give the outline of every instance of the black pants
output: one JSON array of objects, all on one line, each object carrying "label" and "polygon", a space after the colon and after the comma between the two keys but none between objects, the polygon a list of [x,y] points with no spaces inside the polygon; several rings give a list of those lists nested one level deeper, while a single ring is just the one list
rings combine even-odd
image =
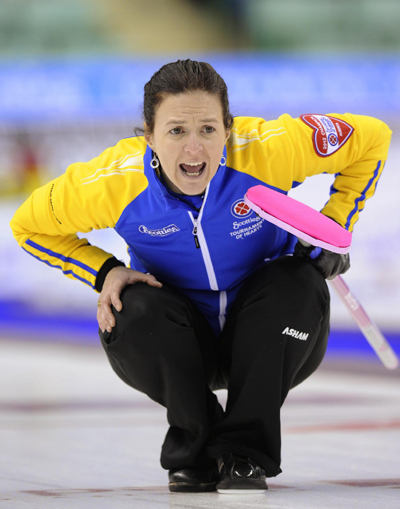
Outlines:
[{"label": "black pants", "polygon": [[[229,314],[221,337],[216,339],[209,324],[195,306],[181,294],[165,285],[160,289],[141,283],[126,287],[122,294],[123,309],[119,314],[115,309],[116,325],[111,333],[99,333],[113,370],[122,380],[167,408],[169,428],[161,451],[161,466],[166,469],[205,465],[225,453],[230,452],[250,456],[265,469],[269,478],[280,473],[280,409],[290,389],[304,380],[319,366],[325,353],[329,331],[329,292],[323,276],[306,260],[294,257],[282,257],[267,264],[247,280]],[[228,398],[225,413],[221,408],[213,389],[228,388]]]}]

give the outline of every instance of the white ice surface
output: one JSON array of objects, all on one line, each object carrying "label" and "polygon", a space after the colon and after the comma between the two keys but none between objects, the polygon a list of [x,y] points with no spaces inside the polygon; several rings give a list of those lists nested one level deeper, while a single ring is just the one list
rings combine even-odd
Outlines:
[{"label": "white ice surface", "polygon": [[[122,382],[114,375],[101,348],[4,340],[0,341],[0,509],[37,508],[147,508],[220,508],[317,509],[363,508],[396,509],[400,508],[400,377],[397,372],[388,377],[384,376],[384,369],[374,365],[373,373],[357,369],[351,372],[324,365],[308,380],[290,393],[282,413],[283,443],[283,474],[269,481],[270,490],[263,495],[181,494],[167,492],[167,472],[159,466],[160,449],[167,427],[165,410]],[[217,394],[223,401],[226,394],[222,391]]]}]

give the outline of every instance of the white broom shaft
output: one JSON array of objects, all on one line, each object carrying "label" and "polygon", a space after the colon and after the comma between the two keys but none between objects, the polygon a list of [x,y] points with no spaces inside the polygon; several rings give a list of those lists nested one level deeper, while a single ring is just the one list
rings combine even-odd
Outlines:
[{"label": "white broom shaft", "polygon": [[399,363],[397,356],[378,328],[369,317],[357,298],[352,293],[347,285],[341,276],[338,276],[330,281],[331,284],[338,295],[349,311],[351,315],[360,328],[361,331],[384,365],[389,369],[394,369],[398,367]]}]

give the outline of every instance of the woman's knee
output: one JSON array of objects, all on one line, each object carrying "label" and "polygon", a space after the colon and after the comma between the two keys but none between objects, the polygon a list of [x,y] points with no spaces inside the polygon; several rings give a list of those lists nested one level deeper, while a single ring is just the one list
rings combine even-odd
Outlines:
[{"label": "woman's knee", "polygon": [[329,304],[329,291],[325,279],[318,269],[305,259],[293,256],[285,256],[272,261],[267,264],[253,275],[248,282],[247,289],[253,295],[258,292],[265,296],[272,295],[276,299],[280,298],[287,300],[303,298],[310,299],[315,298]]},{"label": "woman's knee", "polygon": [[144,359],[151,357],[152,353],[161,349],[157,328],[159,321],[157,314],[158,305],[157,300],[157,292],[161,289],[152,287],[144,283],[138,283],[126,287],[121,294],[122,309],[118,312],[112,305],[112,311],[115,318],[115,324],[111,332],[100,333],[100,338],[108,356],[112,367],[119,377],[126,381],[124,377],[128,379],[126,372],[132,366],[142,365]]},{"label": "woman's knee", "polygon": [[309,260],[295,256],[286,256],[273,261],[276,262],[276,267],[273,268],[273,274],[278,278],[284,279],[289,278],[293,283],[303,287],[316,286],[326,288],[325,278],[322,274]]},{"label": "woman's knee", "polygon": [[122,309],[119,313],[113,307],[113,312],[116,319],[123,318],[125,322],[130,322],[133,324],[139,320],[148,318],[150,315],[154,316],[162,309],[162,305],[160,305],[160,293],[161,289],[153,287],[145,283],[135,283],[124,288],[121,294]]},{"label": "woman's knee", "polygon": [[167,287],[159,288],[153,287],[144,283],[138,283],[129,286],[124,289],[121,295],[122,308],[119,312],[113,307],[113,313],[116,320],[115,333],[114,335],[116,339],[122,340],[126,339],[130,342],[140,343],[141,338],[148,342],[155,342],[159,341],[163,342],[164,338],[170,333],[174,326],[179,325],[189,326],[191,321],[190,314],[190,306],[183,297]]}]

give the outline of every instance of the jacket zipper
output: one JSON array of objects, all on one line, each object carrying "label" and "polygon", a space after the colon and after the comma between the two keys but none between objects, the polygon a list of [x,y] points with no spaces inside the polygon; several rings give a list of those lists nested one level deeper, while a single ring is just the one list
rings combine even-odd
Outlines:
[{"label": "jacket zipper", "polygon": [[201,248],[200,247],[200,245],[197,234],[197,229],[198,219],[194,220],[194,227],[192,233],[194,236],[195,244],[197,249]]},{"label": "jacket zipper", "polygon": [[202,206],[199,213],[198,217],[195,219],[192,212],[188,212],[193,224],[193,228],[192,233],[194,237],[195,243],[197,249],[201,249],[202,256],[204,261],[211,289],[217,291],[219,290],[214,270],[208,248],[201,225],[201,220],[205,203],[207,199],[209,188],[208,184]]},{"label": "jacket zipper", "polygon": [[[211,290],[219,291],[217,280],[205,237],[201,225],[201,221],[203,210],[208,194],[208,186],[207,188],[203,203],[198,216],[195,220],[193,216],[192,212],[188,212],[193,224],[193,228],[192,233],[194,237],[196,248],[201,250],[201,252],[205,266]],[[225,316],[227,304],[227,291],[220,291],[219,308],[219,324],[222,332],[225,322]]]}]

